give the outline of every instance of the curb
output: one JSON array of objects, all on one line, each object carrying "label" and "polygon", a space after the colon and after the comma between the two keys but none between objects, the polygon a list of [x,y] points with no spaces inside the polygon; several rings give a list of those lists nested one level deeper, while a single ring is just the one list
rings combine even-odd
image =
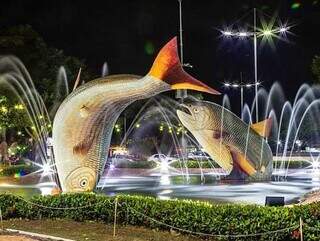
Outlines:
[{"label": "curb", "polygon": [[9,232],[16,233],[24,235],[31,236],[35,237],[48,239],[60,241],[74,241],[76,240],[67,239],[59,237],[58,237],[47,235],[35,233],[24,231],[12,229],[4,229]]}]

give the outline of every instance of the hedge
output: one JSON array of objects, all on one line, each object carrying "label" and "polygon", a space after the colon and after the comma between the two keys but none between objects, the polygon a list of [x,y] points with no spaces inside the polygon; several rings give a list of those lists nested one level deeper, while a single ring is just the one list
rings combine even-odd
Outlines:
[{"label": "hedge", "polygon": [[[186,168],[184,167],[191,168],[210,168],[219,167],[215,162],[206,160],[199,161],[195,160],[187,160],[185,161],[175,161],[171,163],[169,163],[170,166],[176,168]],[[117,168],[136,168],[151,169],[156,168],[158,164],[156,162],[150,161],[135,161],[133,162],[124,162],[116,163],[115,166]]]},{"label": "hedge", "polygon": [[136,168],[151,169],[157,167],[157,163],[152,161],[135,161],[131,162],[127,161],[128,162],[124,162],[116,163],[115,166],[117,168]]},{"label": "hedge", "polygon": [[[304,240],[319,240],[320,234],[320,205],[316,203],[302,206],[286,207],[268,207],[253,205],[219,204],[214,204],[200,201],[180,200],[161,200],[150,197],[118,195],[117,223],[124,225],[129,224],[153,228],[170,229],[142,215],[145,215],[161,222],[176,227],[196,232],[216,234],[251,234],[272,231],[294,226],[298,228],[300,216],[306,224],[314,229],[304,227]],[[80,221],[90,220],[93,221],[101,221],[112,224],[114,215],[114,203],[115,197],[87,193],[89,194],[65,194],[54,196],[35,196],[26,203],[22,198],[8,194],[0,194],[0,206],[2,213],[4,219],[15,218],[37,219],[46,218],[62,218]],[[298,232],[296,228],[295,232],[292,230],[255,237],[221,238],[218,240],[295,240],[295,236]],[[76,209],[50,209],[37,206],[31,203],[57,208],[64,208],[68,207]]]},{"label": "hedge", "polygon": [[281,165],[282,164],[284,168],[294,169],[301,168],[305,168],[311,166],[311,164],[305,161],[301,161],[299,160],[297,161],[293,160],[289,161],[285,160],[286,161],[273,161],[273,167],[275,168],[279,168]]},{"label": "hedge", "polygon": [[34,172],[37,168],[35,166],[24,164],[19,164],[21,165],[16,165],[6,166],[2,167],[0,171],[0,176],[11,176],[17,173],[30,174],[28,173]]},{"label": "hedge", "polygon": [[191,168],[219,168],[219,166],[215,161],[205,160],[187,160],[185,161],[177,161],[170,164],[170,166],[171,166],[175,168],[186,168],[184,167]]},{"label": "hedge", "polygon": [[[184,167],[191,168],[219,168],[219,166],[215,161],[205,160],[187,160],[183,161],[175,161],[169,164],[171,167],[178,168],[186,168]],[[114,167],[121,168],[136,168],[151,169],[157,167],[157,163],[152,161],[136,161],[132,162],[125,162],[117,163]],[[309,164],[311,163],[300,161],[295,161],[293,160],[289,162],[284,160],[283,164],[283,167],[291,169],[300,168],[305,168],[311,165]],[[274,168],[279,168],[281,164],[281,161],[275,161],[273,162]],[[289,168],[288,166],[289,163]]]}]

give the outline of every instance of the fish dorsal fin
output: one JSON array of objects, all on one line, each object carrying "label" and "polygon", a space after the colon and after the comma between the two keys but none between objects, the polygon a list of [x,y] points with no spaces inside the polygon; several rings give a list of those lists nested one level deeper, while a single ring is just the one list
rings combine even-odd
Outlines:
[{"label": "fish dorsal fin", "polygon": [[268,137],[271,131],[272,122],[272,118],[268,118],[268,119],[261,121],[251,125],[250,127],[257,133],[261,136],[266,138],[267,137]]},{"label": "fish dorsal fin", "polygon": [[80,67],[75,83],[73,89],[74,91],[76,89],[80,81],[81,69]]}]

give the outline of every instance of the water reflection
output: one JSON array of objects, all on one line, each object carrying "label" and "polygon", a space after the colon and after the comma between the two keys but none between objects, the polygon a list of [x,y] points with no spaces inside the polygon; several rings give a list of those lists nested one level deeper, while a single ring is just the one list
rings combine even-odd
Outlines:
[{"label": "water reflection", "polygon": [[[128,175],[120,177],[103,177],[98,186],[97,192],[113,196],[119,193],[155,196],[160,199],[183,198],[201,200],[205,200],[224,203],[247,203],[264,204],[266,196],[284,196],[286,203],[290,203],[295,202],[306,193],[318,188],[320,183],[319,173],[309,169],[297,169],[289,171],[286,181],[275,181],[250,183],[246,182],[239,182],[221,181],[217,180],[215,175],[209,174],[202,175],[198,174],[190,175],[188,180],[184,175],[172,175],[168,174],[144,176],[132,176]],[[11,193],[22,196],[28,199],[35,195],[49,195],[55,184],[51,182],[46,182],[35,185],[28,185],[10,184],[2,182],[0,185],[0,193]],[[279,180],[277,175],[273,180]]]}]

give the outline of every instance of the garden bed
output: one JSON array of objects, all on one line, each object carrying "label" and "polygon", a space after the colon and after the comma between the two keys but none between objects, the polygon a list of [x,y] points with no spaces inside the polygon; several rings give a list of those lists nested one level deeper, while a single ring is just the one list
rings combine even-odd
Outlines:
[{"label": "garden bed", "polygon": [[[117,197],[117,224],[122,225],[130,225],[148,227],[154,229],[158,228],[169,230],[173,228],[178,228],[190,232],[219,235],[240,235],[238,238],[232,238],[232,240],[294,240],[298,232],[299,222],[300,216],[305,224],[304,229],[305,240],[319,240],[320,232],[320,205],[316,203],[306,205],[290,207],[268,207],[253,205],[220,204],[218,205],[206,202],[185,200],[161,200],[149,197],[121,195]],[[34,220],[46,218],[54,219],[58,218],[65,219],[70,219],[76,221],[90,221],[103,222],[111,225],[114,221],[115,197],[109,197],[104,195],[90,194],[64,194],[56,196],[35,196],[27,202],[23,199],[9,194],[2,194],[0,197],[0,206],[4,219],[17,218],[30,219]],[[242,237],[241,235],[256,234],[257,233],[265,233],[257,237]],[[224,236],[226,241],[231,237]]]},{"label": "garden bed", "polygon": [[[82,241],[104,241],[108,240],[123,241],[158,241],[166,240],[175,241],[199,241],[203,240],[198,237],[187,235],[182,235],[176,232],[162,231],[155,229],[150,229],[128,225],[126,226],[117,226],[116,231],[116,236],[113,238],[113,227],[111,224],[107,224],[100,222],[79,222],[63,219],[51,219],[29,220],[10,219],[12,220],[5,220],[3,224],[5,228],[19,229],[20,230],[56,236],[73,240]],[[0,240],[1,241],[1,235]]]}]

